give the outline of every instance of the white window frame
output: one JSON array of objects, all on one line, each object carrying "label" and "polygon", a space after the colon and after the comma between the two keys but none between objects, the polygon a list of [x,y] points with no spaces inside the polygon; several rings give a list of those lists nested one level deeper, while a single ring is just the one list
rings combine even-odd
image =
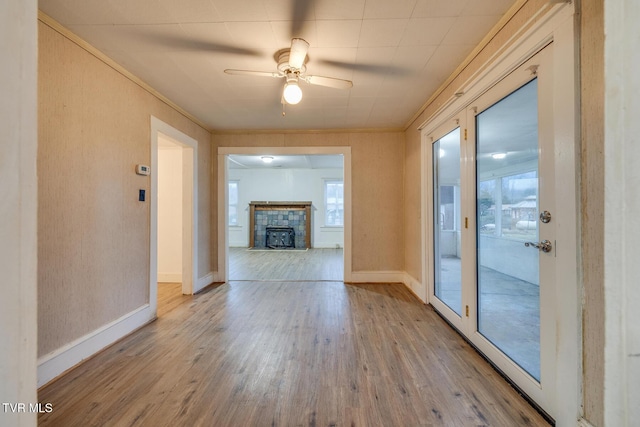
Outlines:
[{"label": "white window frame", "polygon": [[[228,180],[228,189],[229,195],[227,208],[229,213],[228,218],[228,226],[233,227],[240,227],[240,213],[238,209],[239,203],[237,203],[234,205],[231,202],[231,187],[234,183],[236,187],[236,198],[239,202],[239,190],[240,184],[239,186],[240,180]],[[231,216],[230,214],[232,206],[236,206],[236,222],[234,223],[231,222]]]},{"label": "white window frame", "polygon": [[[323,180],[323,208],[324,227],[331,228],[344,228],[344,180],[341,178],[327,178]],[[328,196],[327,186],[330,184],[335,184],[337,183],[342,184],[343,190],[343,196],[341,208],[343,215],[342,219],[341,224],[330,224],[328,217],[328,205],[327,194]],[[340,205],[337,206],[340,208]]]}]

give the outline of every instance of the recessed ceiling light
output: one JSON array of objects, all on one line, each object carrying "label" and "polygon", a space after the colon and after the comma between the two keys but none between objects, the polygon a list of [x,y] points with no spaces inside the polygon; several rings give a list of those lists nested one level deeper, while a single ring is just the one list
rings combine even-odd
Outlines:
[{"label": "recessed ceiling light", "polygon": [[268,164],[272,162],[274,159],[274,157],[270,156],[262,156],[261,159],[263,162]]},{"label": "recessed ceiling light", "polygon": [[502,159],[504,159],[506,157],[506,153],[502,152],[500,153],[496,153],[492,154],[492,158],[497,160]]}]

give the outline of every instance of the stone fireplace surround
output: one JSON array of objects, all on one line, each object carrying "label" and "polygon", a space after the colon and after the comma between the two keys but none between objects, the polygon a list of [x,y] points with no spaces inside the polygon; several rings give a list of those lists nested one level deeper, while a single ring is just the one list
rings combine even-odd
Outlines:
[{"label": "stone fireplace surround", "polygon": [[250,210],[249,214],[250,226],[249,246],[252,248],[266,248],[266,230],[267,226],[284,226],[293,227],[295,234],[295,249],[311,248],[311,201],[253,201],[249,203]]}]

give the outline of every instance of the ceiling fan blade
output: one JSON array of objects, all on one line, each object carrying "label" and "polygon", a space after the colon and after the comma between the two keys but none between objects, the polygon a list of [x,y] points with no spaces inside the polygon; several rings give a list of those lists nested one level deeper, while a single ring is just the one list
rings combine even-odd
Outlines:
[{"label": "ceiling fan blade", "polygon": [[140,28],[135,27],[124,30],[127,33],[156,47],[160,47],[163,49],[167,49],[185,51],[194,51],[213,52],[237,55],[242,55],[258,57],[262,56],[261,52],[255,49],[248,48],[219,43],[207,39],[185,36],[180,36],[173,34],[165,34],[146,29],[146,25]]},{"label": "ceiling fan blade", "polygon": [[309,43],[303,39],[299,38],[292,39],[291,49],[289,55],[289,64],[291,68],[297,69],[301,69],[304,64],[305,59],[309,48]]},{"label": "ceiling fan blade", "polygon": [[309,0],[293,0],[293,13],[292,20],[291,37],[297,37],[302,36],[304,22],[310,20],[310,16],[313,4],[313,1]]},{"label": "ceiling fan blade", "polygon": [[266,77],[280,78],[285,76],[275,72],[255,71],[250,70],[228,69],[223,70],[226,74],[235,75],[257,76]]},{"label": "ceiling fan blade", "polygon": [[350,89],[353,85],[352,81],[347,80],[328,77],[308,75],[308,76],[300,77],[309,84],[322,86],[339,89]]},{"label": "ceiling fan blade", "polygon": [[402,76],[409,74],[409,70],[402,67],[391,65],[365,64],[355,64],[341,61],[327,60],[320,59],[318,63],[331,66],[338,68],[369,73],[384,75],[393,74],[391,75]]}]

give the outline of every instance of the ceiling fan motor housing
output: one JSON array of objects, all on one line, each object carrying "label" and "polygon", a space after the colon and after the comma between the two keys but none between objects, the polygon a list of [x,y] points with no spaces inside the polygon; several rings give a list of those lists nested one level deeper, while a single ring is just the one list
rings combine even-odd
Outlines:
[{"label": "ceiling fan motor housing", "polygon": [[289,61],[290,56],[289,51],[285,51],[279,54],[278,60],[278,64],[277,68],[283,75],[288,76],[289,73],[303,74],[306,70],[306,65],[302,64],[301,68],[294,68],[290,66]]}]

